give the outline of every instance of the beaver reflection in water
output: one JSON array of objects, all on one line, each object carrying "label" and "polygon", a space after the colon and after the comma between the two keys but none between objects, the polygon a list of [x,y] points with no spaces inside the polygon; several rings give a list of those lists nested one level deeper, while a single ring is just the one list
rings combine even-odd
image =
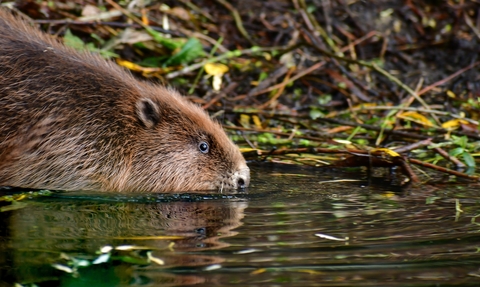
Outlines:
[{"label": "beaver reflection in water", "polygon": [[25,21],[0,8],[0,185],[38,189],[166,192],[170,191],[238,189],[247,187],[250,179],[249,169],[239,150],[229,139],[219,124],[211,120],[205,112],[170,89],[137,80],[121,68],[97,55],[78,52],[61,44],[50,36],[32,27]]}]

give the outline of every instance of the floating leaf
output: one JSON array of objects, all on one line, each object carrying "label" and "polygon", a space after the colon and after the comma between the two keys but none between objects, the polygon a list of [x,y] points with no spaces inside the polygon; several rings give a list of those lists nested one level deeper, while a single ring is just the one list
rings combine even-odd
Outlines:
[{"label": "floating leaf", "polygon": [[73,273],[74,271],[75,270],[67,266],[59,264],[52,264],[52,268],[53,267],[56,269],[63,271],[67,273]]},{"label": "floating leaf", "polygon": [[91,263],[93,264],[100,264],[108,262],[110,258],[110,253],[106,253],[102,254]]},{"label": "floating leaf", "polygon": [[221,268],[223,267],[219,264],[213,264],[211,265],[210,265],[204,268],[205,271],[211,271],[216,270]]},{"label": "floating leaf", "polygon": [[148,253],[147,251],[147,256],[150,261],[155,263],[159,265],[163,265],[165,264],[163,260],[159,258],[153,256],[151,251],[149,251]]},{"label": "floating leaf", "polygon": [[140,249],[137,246],[133,245],[119,245],[121,246],[117,246],[116,245],[115,250],[135,250]]},{"label": "floating leaf", "polygon": [[113,248],[112,246],[106,245],[107,246],[103,246],[100,250],[101,253],[106,253],[110,252]]},{"label": "floating leaf", "polygon": [[348,237],[342,238],[337,237],[325,234],[319,233],[313,235],[315,235],[315,236],[325,239],[336,241],[347,241],[348,239]]}]

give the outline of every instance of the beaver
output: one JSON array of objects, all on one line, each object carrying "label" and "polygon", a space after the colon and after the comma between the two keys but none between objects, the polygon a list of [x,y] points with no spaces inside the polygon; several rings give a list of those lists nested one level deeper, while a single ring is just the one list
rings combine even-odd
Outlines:
[{"label": "beaver", "polygon": [[5,9],[0,9],[0,185],[35,189],[105,191],[138,191],[155,192],[242,189],[249,185],[250,175],[246,162],[238,148],[227,136],[220,124],[210,118],[206,112],[170,88],[140,80],[114,63],[90,52],[79,52],[65,46],[56,39],[29,25],[23,17],[15,16]]}]

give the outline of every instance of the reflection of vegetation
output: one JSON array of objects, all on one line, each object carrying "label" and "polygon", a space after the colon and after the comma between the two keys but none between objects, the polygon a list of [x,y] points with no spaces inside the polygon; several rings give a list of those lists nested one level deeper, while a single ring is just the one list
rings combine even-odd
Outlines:
[{"label": "reflection of vegetation", "polygon": [[153,256],[151,248],[136,246],[128,246],[119,246],[115,247],[107,246],[103,247],[97,252],[98,256],[94,257],[93,256],[88,258],[84,256],[79,257],[70,255],[64,253],[60,254],[60,261],[52,264],[52,267],[64,272],[72,274],[75,278],[79,276],[79,269],[83,268],[87,268],[93,265],[120,263],[126,263],[136,265],[149,265],[153,263],[160,265],[164,265],[164,261]]},{"label": "reflection of vegetation", "polygon": [[31,199],[39,197],[49,196],[53,193],[52,192],[48,190],[39,190],[37,191],[16,192],[13,194],[0,196],[0,202],[10,203],[10,204],[3,206],[0,207],[0,212],[12,211],[13,210],[20,209],[25,207],[29,204],[22,201],[26,199]]}]

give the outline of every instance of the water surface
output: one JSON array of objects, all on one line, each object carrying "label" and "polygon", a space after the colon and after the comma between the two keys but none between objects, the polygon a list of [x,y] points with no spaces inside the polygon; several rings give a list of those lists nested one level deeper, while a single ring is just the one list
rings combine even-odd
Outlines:
[{"label": "water surface", "polygon": [[[143,194],[112,194],[72,192],[24,200],[10,210],[2,212],[0,239],[0,276],[5,287],[14,283],[41,286],[314,286],[477,286],[480,281],[480,216],[478,186],[458,184],[404,188],[379,181],[369,184],[362,173],[350,173],[271,165],[252,166],[252,186],[245,192],[227,193]],[[354,181],[336,182],[346,178]]]}]

